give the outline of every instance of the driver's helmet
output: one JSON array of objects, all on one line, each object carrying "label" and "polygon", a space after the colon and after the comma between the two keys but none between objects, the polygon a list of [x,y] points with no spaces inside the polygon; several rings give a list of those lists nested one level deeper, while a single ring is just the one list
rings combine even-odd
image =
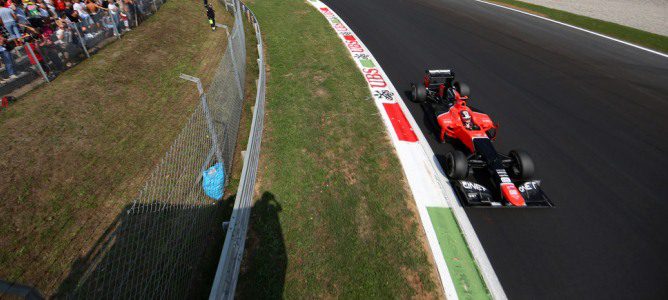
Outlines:
[{"label": "driver's helmet", "polygon": [[470,129],[472,126],[472,119],[471,115],[468,111],[464,110],[460,112],[460,114],[462,121],[462,122],[464,125],[466,127]]}]

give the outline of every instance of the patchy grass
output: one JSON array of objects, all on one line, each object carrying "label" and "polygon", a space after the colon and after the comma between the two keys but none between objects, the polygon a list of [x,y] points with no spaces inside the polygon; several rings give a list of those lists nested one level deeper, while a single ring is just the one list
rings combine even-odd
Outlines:
[{"label": "patchy grass", "polygon": [[422,241],[424,237],[398,161],[365,83],[346,50],[321,15],[302,0],[264,0],[251,3],[264,31],[269,68],[266,124],[260,163],[258,190],[260,194],[251,213],[251,224],[244,261],[237,289],[239,298],[437,298],[442,297],[437,277],[426,248]]},{"label": "patchy grass", "polygon": [[[211,32],[199,0],[173,0],[168,2],[153,16],[139,27],[108,46],[92,57],[63,74],[51,83],[32,91],[11,107],[9,113],[0,113],[0,200],[0,211],[3,216],[0,225],[0,278],[35,286],[46,295],[52,294],[69,270],[74,260],[88,250],[122,208],[134,198],[145,180],[176,137],[197,104],[196,90],[193,85],[177,78],[181,72],[201,77],[206,86],[225,50],[226,38],[224,31]],[[229,24],[230,18],[221,7],[217,7],[220,22]]]},{"label": "patchy grass", "polygon": [[600,20],[567,12],[542,6],[514,0],[489,0],[491,2],[532,13],[551,19],[583,28],[619,39],[660,51],[664,53],[668,53],[668,37],[661,35],[648,32],[634,28],[610,22]]}]

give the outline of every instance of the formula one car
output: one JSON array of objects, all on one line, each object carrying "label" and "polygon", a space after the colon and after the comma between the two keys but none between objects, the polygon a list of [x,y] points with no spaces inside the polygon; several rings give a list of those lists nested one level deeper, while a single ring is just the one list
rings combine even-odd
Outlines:
[{"label": "formula one car", "polygon": [[503,207],[552,207],[553,203],[540,188],[540,181],[531,179],[534,173],[534,164],[531,158],[526,152],[519,150],[511,150],[507,156],[497,152],[492,142],[496,137],[497,126],[487,114],[472,110],[468,105],[470,90],[465,84],[454,81],[455,76],[453,70],[427,70],[422,84],[412,84],[411,97],[413,101],[429,105],[440,128],[440,143],[448,140],[462,143],[467,153],[457,150],[446,153],[444,165],[446,174],[454,183],[455,190],[465,205],[472,206]]}]

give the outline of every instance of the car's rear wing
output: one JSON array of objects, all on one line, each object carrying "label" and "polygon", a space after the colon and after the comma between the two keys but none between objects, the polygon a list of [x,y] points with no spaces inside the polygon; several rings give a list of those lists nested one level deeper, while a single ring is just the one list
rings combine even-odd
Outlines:
[{"label": "car's rear wing", "polygon": [[451,69],[429,69],[425,71],[425,81],[429,81],[430,88],[436,88],[442,84],[443,84],[447,87],[451,86],[454,80],[455,74]]},{"label": "car's rear wing", "polygon": [[454,71],[453,71],[450,69],[429,69],[425,71],[431,76],[434,77],[447,77],[454,78]]}]

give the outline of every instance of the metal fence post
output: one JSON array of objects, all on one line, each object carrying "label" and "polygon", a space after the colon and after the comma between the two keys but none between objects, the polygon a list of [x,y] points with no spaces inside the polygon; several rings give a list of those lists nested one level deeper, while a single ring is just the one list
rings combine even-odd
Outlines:
[{"label": "metal fence post", "polygon": [[[30,43],[25,43],[24,46],[27,52],[30,57],[35,63],[35,65],[41,75],[42,75],[46,82],[49,82],[49,79],[47,75],[41,65],[32,48],[32,44]],[[44,59],[43,56],[42,59]]]},{"label": "metal fence post", "polygon": [[[240,78],[238,69],[237,64],[235,59],[232,59],[233,72],[237,83],[237,87],[239,91],[241,97],[243,97],[243,89]],[[230,49],[230,53],[233,58],[235,57],[234,50],[234,46],[233,41],[234,37],[239,29],[243,30],[243,26],[235,26],[233,29],[232,36],[228,35],[228,44]],[[241,22],[240,19],[239,22]],[[236,19],[235,22],[237,21]]]},{"label": "metal fence post", "polygon": [[[244,157],[243,167],[232,213],[216,273],[209,299],[233,299],[235,291],[245,243],[258,164],[264,118],[265,82],[266,78],[261,36],[259,26],[255,26],[256,36],[258,40],[259,57],[258,62],[260,64],[258,74],[257,91],[251,124],[251,131]],[[233,3],[236,21],[232,36],[237,36],[240,44],[238,49],[245,59],[245,43],[243,31],[243,13],[240,1],[236,0]],[[235,39],[231,38],[228,41],[228,47],[234,47]],[[240,71],[232,64],[236,75]],[[243,10],[248,9],[244,5]]]},{"label": "metal fence post", "polygon": [[203,89],[200,79],[196,77],[184,74],[180,74],[179,78],[186,80],[196,83],[200,96],[202,104],[202,108],[204,112],[206,120],[209,133],[210,133],[212,142],[215,148],[215,154],[218,162],[223,163],[222,153],[219,146],[218,138],[210,111],[207,103],[206,94]]},{"label": "metal fence post", "polygon": [[137,7],[137,3],[135,2],[133,2],[133,8],[134,12],[133,13],[135,20],[135,26],[138,27],[138,18]]}]

